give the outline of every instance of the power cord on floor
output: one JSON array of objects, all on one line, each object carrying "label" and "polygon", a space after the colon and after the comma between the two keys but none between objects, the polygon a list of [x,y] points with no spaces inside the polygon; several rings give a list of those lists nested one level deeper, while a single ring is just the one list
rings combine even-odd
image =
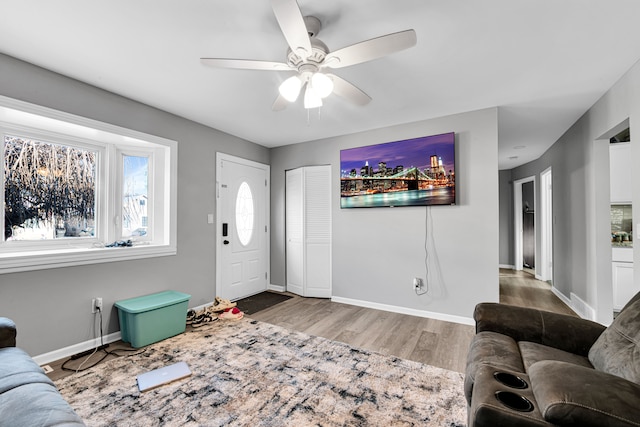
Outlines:
[{"label": "power cord on floor", "polygon": [[425,271],[424,290],[420,291],[417,287],[414,292],[419,296],[427,294],[429,291],[429,254],[428,247],[429,225],[429,212],[430,214],[429,206],[426,206],[425,217],[425,232],[424,245],[425,257],[424,259]]},{"label": "power cord on floor", "polygon": [[[135,349],[119,349],[111,351],[107,350],[108,344],[104,344],[103,329],[103,319],[101,307],[96,307],[97,311],[99,315],[100,341],[100,345],[95,347],[91,353],[87,355],[84,361],[75,369],[67,367],[67,363],[73,360],[77,360],[79,357],[72,356],[64,362],[61,367],[62,370],[74,372],[76,373],[87,370],[96,366],[104,360],[110,355],[117,357],[121,357],[126,356],[115,352],[136,352],[133,354],[126,355],[129,356],[140,354],[146,351],[146,349],[141,350]],[[82,368],[89,360],[94,355],[99,351],[104,351],[104,355],[92,365]],[[94,319],[94,325],[95,323],[95,317]]]}]

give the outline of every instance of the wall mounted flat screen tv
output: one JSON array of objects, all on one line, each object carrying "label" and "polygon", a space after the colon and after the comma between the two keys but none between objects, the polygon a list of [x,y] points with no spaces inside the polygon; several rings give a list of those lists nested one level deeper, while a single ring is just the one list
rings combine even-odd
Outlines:
[{"label": "wall mounted flat screen tv", "polygon": [[341,178],[341,208],[389,207],[443,205],[454,205],[456,200],[455,161],[455,132],[447,133],[342,150],[340,156]]}]

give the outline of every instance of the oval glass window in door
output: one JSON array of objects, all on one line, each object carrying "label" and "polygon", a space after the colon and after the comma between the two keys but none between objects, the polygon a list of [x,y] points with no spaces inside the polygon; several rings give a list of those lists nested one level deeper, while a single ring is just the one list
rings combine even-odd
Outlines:
[{"label": "oval glass window in door", "polygon": [[251,240],[254,229],[254,205],[253,196],[250,187],[247,182],[243,182],[239,187],[236,199],[235,216],[236,231],[240,242],[243,246],[247,246]]}]

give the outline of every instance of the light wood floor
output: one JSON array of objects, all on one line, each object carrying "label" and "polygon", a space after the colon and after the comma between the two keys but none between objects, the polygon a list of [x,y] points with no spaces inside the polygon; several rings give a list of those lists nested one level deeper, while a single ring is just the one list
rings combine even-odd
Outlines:
[{"label": "light wood floor", "polygon": [[466,355],[474,330],[472,326],[384,311],[348,305],[324,299],[295,297],[274,307],[254,314],[252,318],[306,333],[346,343],[350,345],[382,353],[462,372]]},{"label": "light wood floor", "polygon": [[523,271],[517,271],[504,269],[500,269],[500,302],[518,306],[526,306],[559,313],[577,316],[577,314],[560,300],[551,290],[551,286],[546,282],[536,280],[533,275]]},{"label": "light wood floor", "polygon": [[[466,356],[475,328],[471,326],[332,302],[328,299],[304,298],[291,294],[293,298],[268,309],[252,314],[251,318],[305,333],[343,342],[350,345],[431,365],[459,372],[464,372]],[[533,276],[525,272],[517,272],[509,270],[500,270],[500,301],[508,304],[533,307],[563,313],[576,315],[553,294],[548,283],[535,280]],[[54,380],[71,374],[60,369],[64,359],[50,364],[54,371],[48,375]],[[109,345],[109,350],[121,348],[130,348],[127,343],[117,342]],[[72,368],[76,368],[83,359],[68,365]],[[94,360],[88,360],[86,364],[91,365]]]},{"label": "light wood floor", "polygon": [[[278,305],[254,314],[252,318],[306,333],[344,342],[351,345],[464,373],[467,350],[474,333],[474,327],[466,325],[347,305],[323,299],[295,297]],[[559,298],[554,295],[549,284],[535,279],[531,274],[525,272],[500,269],[500,302],[515,305],[532,307],[560,313],[575,315]]]}]

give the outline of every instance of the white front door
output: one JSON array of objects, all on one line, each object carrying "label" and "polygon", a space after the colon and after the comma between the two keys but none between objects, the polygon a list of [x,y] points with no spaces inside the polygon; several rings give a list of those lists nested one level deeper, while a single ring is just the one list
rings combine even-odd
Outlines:
[{"label": "white front door", "polygon": [[217,295],[227,299],[234,300],[253,295],[266,290],[268,285],[269,253],[269,234],[267,229],[269,214],[269,166],[217,152],[216,186],[217,190],[217,252],[216,263]]}]

